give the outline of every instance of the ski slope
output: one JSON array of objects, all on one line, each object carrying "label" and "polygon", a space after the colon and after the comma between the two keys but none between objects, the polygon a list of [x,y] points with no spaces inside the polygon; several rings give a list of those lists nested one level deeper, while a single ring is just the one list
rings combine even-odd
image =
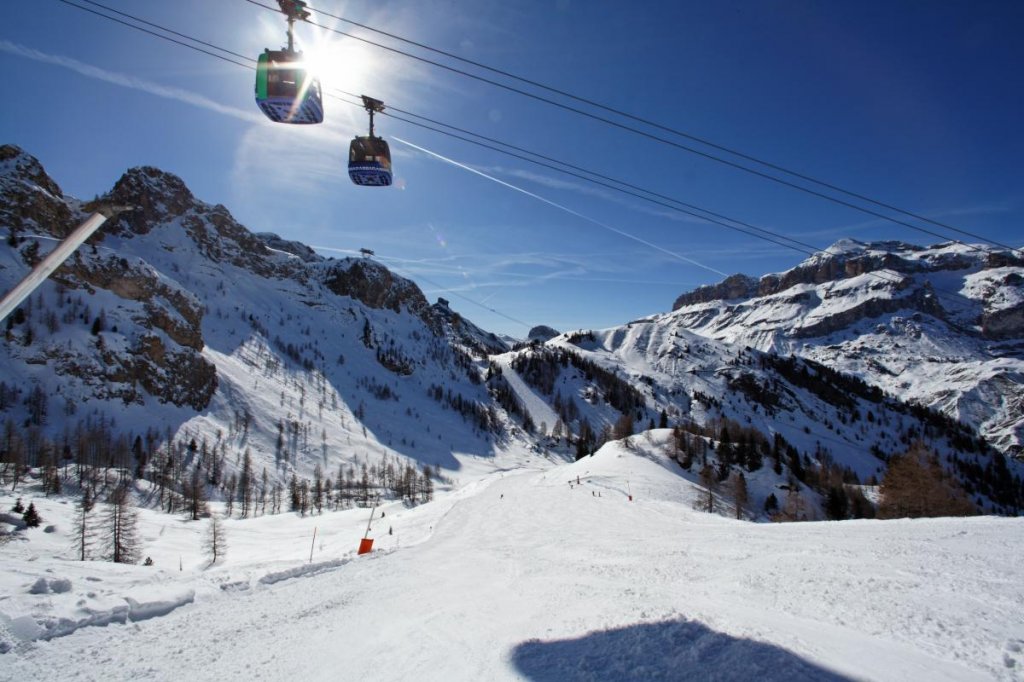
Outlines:
[{"label": "ski slope", "polygon": [[[0,658],[0,679],[176,680],[186,679],[533,680],[688,679],[833,680],[1024,680],[1024,564],[1020,561],[1024,519],[996,518],[753,524],[693,510],[701,491],[675,473],[657,437],[640,435],[571,464],[489,473],[418,508],[389,505],[370,531],[379,549],[366,557],[353,554],[366,525],[369,510],[334,512],[303,519],[293,514],[227,521],[228,559],[208,569],[199,546],[204,524],[147,511],[143,516],[144,555],[154,556],[155,567],[69,561],[70,503],[30,496],[55,532],[26,531],[1,548],[6,568],[0,581],[0,640],[11,650]],[[102,627],[86,623],[48,640],[30,627],[118,604],[150,606]],[[58,589],[31,594],[40,577]],[[5,490],[0,502],[6,511],[14,499]]]}]

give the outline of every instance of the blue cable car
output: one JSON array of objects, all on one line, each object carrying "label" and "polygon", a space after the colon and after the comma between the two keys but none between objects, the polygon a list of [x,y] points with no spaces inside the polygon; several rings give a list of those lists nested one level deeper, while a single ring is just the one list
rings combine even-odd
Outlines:
[{"label": "blue cable car", "polygon": [[285,49],[274,51],[267,49],[258,57],[255,90],[256,103],[267,117],[276,122],[299,124],[317,124],[323,121],[322,91],[318,81],[305,67],[302,53],[295,51],[293,39],[293,23],[297,20],[305,20],[309,15],[303,0],[277,0],[282,12],[286,14],[288,22],[288,45]]},{"label": "blue cable car", "polygon": [[390,151],[388,144],[383,138],[375,136],[373,118],[375,112],[382,112],[385,108],[383,102],[363,95],[362,100],[370,118],[369,136],[356,136],[350,144],[348,170],[350,179],[357,185],[366,186],[391,186],[393,179]]},{"label": "blue cable car", "polygon": [[268,49],[258,57],[256,85],[256,102],[267,117],[276,122],[299,124],[314,124],[323,122],[322,92],[318,80],[310,75],[302,65],[302,53],[285,50],[273,51]]}]

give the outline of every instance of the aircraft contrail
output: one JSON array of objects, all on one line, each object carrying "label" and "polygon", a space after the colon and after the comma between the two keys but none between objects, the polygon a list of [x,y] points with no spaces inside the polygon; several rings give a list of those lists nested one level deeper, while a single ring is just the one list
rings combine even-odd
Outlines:
[{"label": "aircraft contrail", "polygon": [[485,178],[508,188],[526,195],[616,234],[632,240],[682,261],[707,270],[726,278],[728,274],[624,231],[609,225],[534,193],[473,168],[467,165],[444,156],[392,135],[392,139],[445,162]]},{"label": "aircraft contrail", "polygon": [[0,50],[24,58],[65,68],[87,77],[128,88],[145,92],[161,97],[178,101],[218,113],[251,122],[259,122],[263,117],[255,113],[223,105],[215,101],[188,91],[161,85],[134,77],[103,69],[63,56],[49,54],[5,40],[0,40]]}]

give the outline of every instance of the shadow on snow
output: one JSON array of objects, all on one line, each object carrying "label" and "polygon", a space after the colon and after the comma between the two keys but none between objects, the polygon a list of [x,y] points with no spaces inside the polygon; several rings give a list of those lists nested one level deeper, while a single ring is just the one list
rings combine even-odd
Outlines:
[{"label": "shadow on snow", "polygon": [[729,680],[754,679],[764,682],[775,680],[789,682],[802,680],[845,682],[848,678],[808,661],[785,649],[775,645],[718,633],[699,623],[683,620],[654,622],[589,633],[576,638],[550,641],[530,640],[517,645],[510,656],[517,671],[528,679],[540,682],[562,682],[570,680]]}]

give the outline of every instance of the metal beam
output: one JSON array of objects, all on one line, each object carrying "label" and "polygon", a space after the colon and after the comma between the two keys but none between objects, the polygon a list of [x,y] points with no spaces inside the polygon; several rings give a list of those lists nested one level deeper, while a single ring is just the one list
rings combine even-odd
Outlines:
[{"label": "metal beam", "polygon": [[0,323],[28,297],[83,243],[110,217],[121,212],[132,210],[133,207],[117,206],[104,206],[99,208],[81,224],[49,254],[10,292],[0,302]]}]

